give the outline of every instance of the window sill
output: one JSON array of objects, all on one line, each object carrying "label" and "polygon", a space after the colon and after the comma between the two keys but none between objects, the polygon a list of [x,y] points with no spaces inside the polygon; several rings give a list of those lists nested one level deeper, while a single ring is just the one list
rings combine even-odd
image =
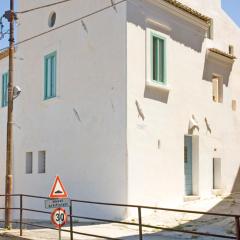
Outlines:
[{"label": "window sill", "polygon": [[184,196],[184,202],[195,201],[199,200],[200,198],[200,196],[194,195],[186,195],[188,196]]},{"label": "window sill", "polygon": [[44,101],[50,100],[56,98],[56,96],[53,96],[49,97],[44,97]]},{"label": "window sill", "polygon": [[166,92],[170,91],[170,87],[169,85],[165,85],[161,83],[156,82],[149,80],[147,80],[146,83],[146,87],[149,88],[150,88],[162,91],[168,91]]},{"label": "window sill", "polygon": [[57,95],[57,96],[49,98],[43,98],[41,101],[42,104],[45,105],[49,105],[59,102],[60,98],[61,97]]}]

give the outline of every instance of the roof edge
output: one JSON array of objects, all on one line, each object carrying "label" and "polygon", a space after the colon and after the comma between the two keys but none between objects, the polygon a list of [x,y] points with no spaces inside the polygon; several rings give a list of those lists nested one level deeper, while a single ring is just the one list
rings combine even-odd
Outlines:
[{"label": "roof edge", "polygon": [[1,60],[9,56],[9,49],[4,50],[0,51],[0,60]]},{"label": "roof edge", "polygon": [[210,48],[208,49],[209,51],[222,56],[228,58],[232,60],[235,60],[236,58],[236,56],[230,54],[215,48]]},{"label": "roof edge", "polygon": [[185,12],[186,12],[200,19],[208,24],[210,24],[211,20],[211,18],[205,15],[204,15],[201,13],[184,4],[183,4],[180,2],[176,0],[162,0],[184,11]]}]

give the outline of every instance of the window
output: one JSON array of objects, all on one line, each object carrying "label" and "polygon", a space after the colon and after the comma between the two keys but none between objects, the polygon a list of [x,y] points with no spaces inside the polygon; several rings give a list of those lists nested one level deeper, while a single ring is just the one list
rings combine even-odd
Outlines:
[{"label": "window", "polygon": [[26,174],[32,174],[33,172],[33,153],[31,152],[27,152],[26,155]]},{"label": "window", "polygon": [[187,146],[184,146],[184,162],[187,163]]},{"label": "window", "polygon": [[151,41],[152,47],[152,54],[151,58],[152,62],[152,80],[161,83],[165,83],[166,79],[165,72],[166,59],[165,54],[166,56],[165,49],[165,39],[158,36],[152,33]]},{"label": "window", "polygon": [[55,25],[56,19],[56,13],[55,12],[51,12],[49,16],[48,22],[48,26],[51,28]]},{"label": "window", "polygon": [[213,189],[221,189],[222,185],[221,184],[221,158],[213,158]]},{"label": "window", "polygon": [[235,111],[237,110],[237,101],[236,100],[232,100],[232,110]]},{"label": "window", "polygon": [[44,151],[39,151],[38,154],[38,173],[46,173],[46,152]]},{"label": "window", "polygon": [[217,76],[213,76],[212,79],[213,95],[213,101],[216,102],[222,103],[223,101],[223,81],[222,77]]},{"label": "window", "polygon": [[45,55],[44,64],[44,70],[45,74],[44,79],[45,77],[44,85],[45,83],[44,90],[44,98],[45,100],[48,99],[55,97],[56,97],[56,52],[54,52],[50,54],[46,56]]},{"label": "window", "polygon": [[229,53],[230,55],[234,55],[234,46],[233,45],[229,45]]},{"label": "window", "polygon": [[213,40],[214,36],[213,21],[213,19],[211,19],[209,23],[208,31],[207,36],[209,39]]},{"label": "window", "polygon": [[4,73],[2,76],[2,107],[3,107],[7,106],[8,102],[8,73]]}]

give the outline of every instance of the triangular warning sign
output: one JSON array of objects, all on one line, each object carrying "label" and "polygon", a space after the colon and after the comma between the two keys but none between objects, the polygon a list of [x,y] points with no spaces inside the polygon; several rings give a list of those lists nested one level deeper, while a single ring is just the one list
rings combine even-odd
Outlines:
[{"label": "triangular warning sign", "polygon": [[51,198],[67,198],[68,196],[68,195],[61,181],[59,176],[56,176],[56,178],[54,184],[53,184],[51,192],[49,196]]}]

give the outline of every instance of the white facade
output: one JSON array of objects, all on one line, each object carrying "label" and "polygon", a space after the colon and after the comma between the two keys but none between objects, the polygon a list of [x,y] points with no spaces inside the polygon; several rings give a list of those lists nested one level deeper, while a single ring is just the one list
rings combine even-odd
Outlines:
[{"label": "white facade", "polygon": [[[238,78],[240,72],[239,59],[235,60],[233,64],[220,54],[211,55],[207,54],[209,48],[216,48],[228,52],[229,45],[234,45],[234,55],[240,56],[239,42],[240,30],[223,11],[218,0],[187,0],[181,1],[213,19],[213,40],[206,38],[208,26],[204,21],[182,10],[163,0],[131,0],[106,9],[93,15],[28,41],[19,45],[16,50],[15,69],[15,81],[22,89],[22,95],[15,101],[14,112],[14,193],[23,193],[47,196],[55,176],[60,175],[71,198],[79,199],[134,204],[174,205],[183,201],[185,196],[184,157],[184,136],[189,135],[189,122],[193,114],[199,125],[199,131],[194,129],[192,144],[192,194],[203,198],[212,196],[213,184],[213,158],[221,158],[221,190],[225,193],[231,192],[239,168],[240,122],[240,109],[233,111],[231,105],[233,99],[240,103],[240,84]],[[56,27],[109,6],[109,1],[94,0],[90,1],[75,1],[28,13],[19,16],[18,42],[49,30],[48,21],[49,15],[53,10],[57,14]],[[152,32],[164,38],[166,45],[166,85],[151,82],[151,41],[150,36]],[[44,57],[52,52],[56,52],[57,60],[57,97],[44,101]],[[122,218],[126,213],[125,209],[113,208],[95,208],[81,207],[81,213]],[[212,100],[212,75],[223,76],[223,103],[217,103]],[[1,116],[1,166],[5,166],[6,120],[6,108],[2,108],[0,112]],[[51,1],[42,0],[36,1],[20,0],[19,11],[47,4]],[[38,151],[46,151],[46,173],[38,174]],[[33,152],[33,174],[26,174],[26,152]],[[0,64],[1,75],[7,69],[6,58]],[[42,203],[35,201],[28,204],[35,207]],[[144,114],[144,121],[139,115],[138,110]],[[0,192],[4,192],[3,178]]]},{"label": "white facade", "polygon": [[[203,197],[211,197],[213,186],[213,158],[222,158],[222,166],[221,171],[223,192],[230,193],[239,169],[239,109],[235,112],[231,109],[232,99],[239,101],[240,84],[238,80],[240,71],[238,58],[233,65],[226,63],[224,59],[214,60],[206,56],[207,49],[215,47],[227,52],[229,44],[234,46],[234,53],[237,57],[240,52],[238,41],[240,36],[239,28],[231,21],[220,7],[220,1],[183,1],[189,6],[193,6],[198,10],[213,19],[213,40],[206,38],[203,29],[191,20],[166,11],[163,1],[136,1],[128,4],[127,42],[128,64],[128,131],[128,194],[129,202],[145,203],[156,205],[172,204],[182,201],[185,194],[184,173],[184,135],[188,134],[189,121],[192,115],[196,117],[200,130],[195,132],[196,143],[193,159],[193,194]],[[166,38],[167,66],[167,83],[165,87],[148,84],[148,58],[149,52],[148,32],[153,30]],[[216,103],[212,101],[212,83],[209,78],[213,74],[218,74],[224,77],[223,103]],[[137,117],[135,102],[137,100],[140,104],[145,116],[145,121]],[[210,126],[211,135],[207,128],[205,118]]]}]

